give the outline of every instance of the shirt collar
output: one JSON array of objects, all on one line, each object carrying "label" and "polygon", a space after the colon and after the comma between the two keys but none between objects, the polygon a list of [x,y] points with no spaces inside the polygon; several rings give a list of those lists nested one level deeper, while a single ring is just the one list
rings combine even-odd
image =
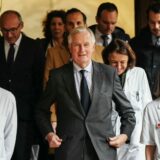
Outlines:
[{"label": "shirt collar", "polygon": [[[22,38],[22,34],[20,34],[20,35],[16,42],[15,43],[16,46],[19,46]],[[6,46],[9,46],[10,45],[6,40],[4,41]]]},{"label": "shirt collar", "polygon": [[87,64],[89,65],[84,68],[82,68],[79,66],[74,62],[73,61],[74,71],[79,72],[80,70],[84,70],[91,73],[92,71],[92,61],[89,62],[91,63]]},{"label": "shirt collar", "polygon": [[[102,35],[103,35],[96,26],[96,32],[95,30],[96,36],[98,36],[100,39]],[[112,35],[110,34],[108,34],[108,38],[111,39],[112,37]]]}]

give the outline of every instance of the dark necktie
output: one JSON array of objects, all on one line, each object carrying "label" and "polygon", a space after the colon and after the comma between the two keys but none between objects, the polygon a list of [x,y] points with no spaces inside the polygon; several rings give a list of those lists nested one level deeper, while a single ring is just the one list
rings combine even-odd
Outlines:
[{"label": "dark necktie", "polygon": [[9,70],[10,70],[14,61],[14,55],[15,51],[14,44],[10,44],[10,46],[7,59],[7,63]]},{"label": "dark necktie", "polygon": [[80,72],[82,76],[80,88],[81,98],[81,103],[84,109],[85,113],[87,113],[91,102],[90,97],[89,91],[86,79],[84,74],[85,72],[85,70],[81,70]]},{"label": "dark necktie", "polygon": [[160,37],[157,37],[155,45],[156,47],[160,47]]},{"label": "dark necktie", "polygon": [[103,45],[104,47],[108,46],[108,39],[109,39],[108,35],[101,35],[101,37],[103,41]]}]

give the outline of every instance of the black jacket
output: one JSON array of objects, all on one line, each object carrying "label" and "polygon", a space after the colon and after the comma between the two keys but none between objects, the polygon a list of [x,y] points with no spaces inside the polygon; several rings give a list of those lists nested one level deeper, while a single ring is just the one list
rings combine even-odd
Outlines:
[{"label": "black jacket", "polygon": [[160,47],[155,46],[152,42],[152,35],[150,31],[149,27],[145,27],[140,31],[139,35],[138,35],[132,39],[131,39],[130,43],[132,48],[135,52],[137,57],[137,66],[142,67],[146,72],[148,77],[149,83],[151,89],[152,95],[154,94],[154,90],[156,85],[156,77],[159,70],[160,72]]},{"label": "black jacket", "polygon": [[17,106],[18,118],[19,118],[25,121],[32,120],[33,120],[33,118],[34,108],[36,104],[40,94],[42,91],[42,79],[43,73],[42,58],[39,51],[36,41],[28,37],[23,34],[22,37],[17,54],[16,58],[12,67],[11,74],[8,71],[8,67],[6,62],[4,46],[4,39],[2,36],[0,39],[0,87],[4,88],[11,91],[15,96],[17,104]]},{"label": "black jacket", "polygon": [[[130,39],[129,35],[125,33],[125,32],[122,28],[118,27],[117,26],[112,34],[113,41],[116,37],[117,38],[125,41],[129,41]],[[94,24],[96,25],[93,25],[89,27],[93,32],[95,35],[96,26],[98,25]]]}]

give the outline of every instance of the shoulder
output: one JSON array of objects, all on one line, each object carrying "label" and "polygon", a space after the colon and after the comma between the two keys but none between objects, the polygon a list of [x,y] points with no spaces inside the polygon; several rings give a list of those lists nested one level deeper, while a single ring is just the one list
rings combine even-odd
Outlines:
[{"label": "shoulder", "polygon": [[[29,37],[23,33],[22,34],[22,40],[21,38],[22,44],[23,42],[26,46],[27,44],[32,46],[35,45],[33,46],[38,46],[38,44],[36,40],[30,37]],[[33,47],[28,47],[31,48]]]},{"label": "shoulder", "polygon": [[115,72],[116,71],[115,68],[112,67],[112,66],[100,63],[93,61],[93,69],[97,71],[102,72],[105,74],[107,74],[107,75]]},{"label": "shoulder", "polygon": [[3,101],[10,101],[15,102],[15,98],[13,94],[11,92],[4,89],[0,87],[0,99],[1,103]]},{"label": "shoulder", "polygon": [[94,34],[96,29],[97,24],[95,24],[90,26],[89,25],[89,29],[91,29]]},{"label": "shoulder", "polygon": [[137,35],[131,39],[130,43],[131,41],[131,45],[132,43],[138,41],[136,42],[141,42],[141,44],[144,40],[145,42],[147,37],[147,39],[151,37],[151,33],[149,27],[147,26],[143,28],[142,28],[138,34],[139,35]]},{"label": "shoulder", "polygon": [[145,70],[143,68],[139,67],[135,67],[137,66],[133,67],[132,69],[129,70],[133,73],[142,74],[146,73],[145,72]]},{"label": "shoulder", "polygon": [[144,69],[140,67],[133,67],[133,68],[128,70],[127,73],[128,75],[133,77],[137,79],[139,81],[145,78],[146,77],[147,78],[146,74]]},{"label": "shoulder", "polygon": [[125,41],[129,41],[130,40],[130,36],[126,33],[125,33],[124,29],[120,28],[121,27],[116,27],[113,33],[113,35],[115,38],[119,38]]},{"label": "shoulder", "polygon": [[66,74],[68,73],[66,72],[73,70],[73,66],[72,62],[70,62],[68,63],[63,65],[63,66],[56,68],[55,68],[51,70],[51,74],[52,74],[56,77],[57,76],[65,73]]},{"label": "shoulder", "polygon": [[147,116],[154,118],[151,116],[156,116],[158,111],[160,112],[160,97],[156,99],[147,104],[147,105],[144,112],[144,116],[146,116],[149,115]]}]

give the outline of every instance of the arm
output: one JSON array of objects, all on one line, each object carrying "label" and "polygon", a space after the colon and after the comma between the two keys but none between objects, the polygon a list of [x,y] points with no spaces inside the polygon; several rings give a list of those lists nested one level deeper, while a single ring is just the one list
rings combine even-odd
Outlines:
[{"label": "arm", "polygon": [[7,109],[8,107],[7,112],[7,118],[4,130],[4,138],[6,139],[4,139],[6,154],[6,158],[7,156],[6,160],[10,160],[13,153],[14,148],[16,139],[17,127],[17,114],[16,105],[15,98],[10,93],[10,96],[7,101],[8,101],[7,106],[8,104]]},{"label": "arm", "polygon": [[56,109],[57,105],[56,107],[56,103],[52,104],[52,105],[50,109],[51,113],[51,121],[52,127],[55,133],[56,133],[57,120]]},{"label": "arm", "polygon": [[114,79],[113,94],[113,101],[114,101],[116,105],[116,109],[119,114],[121,118],[121,134],[117,136],[109,138],[109,144],[114,147],[119,147],[127,141],[131,140],[130,139],[130,137],[134,128],[136,120],[135,119],[134,111],[130,103],[127,99],[123,91],[117,75],[115,71],[114,75]]},{"label": "arm", "polygon": [[141,83],[142,91],[142,105],[143,109],[142,107],[143,111],[144,109],[148,103],[152,101],[152,97],[149,85],[147,77],[145,72],[143,69],[142,79]]},{"label": "arm", "polygon": [[44,85],[44,89],[46,86],[46,84],[49,78],[49,73],[51,69],[55,68],[54,62],[52,56],[52,48],[51,48],[47,50],[46,61],[45,61],[44,76],[44,83],[43,81]]},{"label": "arm", "polygon": [[156,147],[157,146],[150,145],[146,145],[145,152],[146,156],[146,160],[154,160],[154,155]]},{"label": "arm", "polygon": [[54,71],[53,75],[51,71],[51,75],[47,84],[47,86],[38,104],[35,112],[35,116],[37,124],[43,136],[48,142],[50,147],[53,148],[59,147],[61,144],[62,139],[61,139],[55,134],[51,125],[50,116],[50,108],[51,104],[53,104],[56,100],[56,92],[57,94],[56,87],[56,75]]}]

